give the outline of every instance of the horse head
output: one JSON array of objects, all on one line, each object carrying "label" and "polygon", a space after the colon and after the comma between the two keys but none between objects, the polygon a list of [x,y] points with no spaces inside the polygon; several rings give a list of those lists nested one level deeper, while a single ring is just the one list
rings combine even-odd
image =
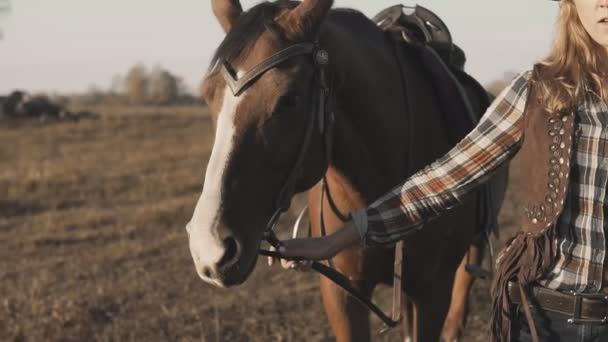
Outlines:
[{"label": "horse head", "polygon": [[[280,1],[260,4],[245,13],[237,0],[212,0],[214,13],[227,35],[217,50],[208,73],[200,88],[213,114],[216,131],[214,143],[206,172],[203,190],[187,228],[190,249],[197,272],[204,281],[222,287],[237,285],[245,281],[254,268],[258,252],[267,224],[277,211],[277,206],[288,203],[294,192],[305,191],[319,181],[326,169],[323,151],[322,135],[319,130],[309,130],[316,101],[317,66],[314,57],[314,42],[320,27],[333,2],[329,0]],[[289,178],[293,178],[293,191],[284,190]],[[287,57],[281,55],[285,50],[290,51]],[[301,49],[288,49],[296,45]],[[308,141],[304,149],[302,141]]]}]

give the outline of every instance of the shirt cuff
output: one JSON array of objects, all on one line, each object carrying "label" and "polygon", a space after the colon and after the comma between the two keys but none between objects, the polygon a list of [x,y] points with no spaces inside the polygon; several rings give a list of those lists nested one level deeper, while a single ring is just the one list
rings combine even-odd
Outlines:
[{"label": "shirt cuff", "polygon": [[366,210],[367,209],[358,209],[360,210],[355,210],[350,213],[354,224],[358,231],[361,239],[362,245],[365,245],[365,240],[368,228],[368,216]]}]

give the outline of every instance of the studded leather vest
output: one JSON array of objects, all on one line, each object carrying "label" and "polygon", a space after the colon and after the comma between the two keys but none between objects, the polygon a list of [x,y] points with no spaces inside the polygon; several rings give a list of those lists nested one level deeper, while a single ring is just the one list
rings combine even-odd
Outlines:
[{"label": "studded leather vest", "polygon": [[509,315],[510,303],[507,293],[508,281],[516,280],[524,290],[531,284],[541,279],[551,268],[555,260],[557,247],[555,232],[555,226],[562,211],[569,184],[570,168],[574,130],[574,113],[548,113],[533,80],[539,79],[542,67],[537,65],[531,78],[524,116],[523,142],[518,155],[521,160],[521,165],[527,169],[520,196],[524,206],[519,219],[520,230],[509,242],[497,261],[497,273],[494,281],[493,310],[490,341],[509,341],[510,325]]},{"label": "studded leather vest", "polygon": [[574,127],[574,113],[556,114],[547,112],[544,108],[542,100],[534,86],[531,86],[524,116],[524,127],[523,143],[519,154],[522,166],[529,169],[524,180],[520,196],[523,202],[524,208],[519,222],[523,232],[533,235],[539,235],[555,225],[562,211],[568,186]]}]

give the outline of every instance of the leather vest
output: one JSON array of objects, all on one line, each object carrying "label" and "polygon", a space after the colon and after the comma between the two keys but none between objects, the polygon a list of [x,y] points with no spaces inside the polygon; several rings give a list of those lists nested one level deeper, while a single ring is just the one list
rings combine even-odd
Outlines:
[{"label": "leather vest", "polygon": [[507,292],[507,285],[510,280],[516,280],[524,290],[531,284],[543,278],[554,264],[557,246],[555,232],[555,226],[563,209],[568,189],[574,130],[574,112],[564,113],[550,113],[546,110],[535,81],[541,78],[542,67],[537,65],[529,82],[528,97],[524,114],[523,138],[521,148],[518,154],[522,166],[528,169],[522,182],[520,197],[524,206],[519,218],[520,231],[509,242],[497,261],[497,271],[493,287],[493,309],[491,321],[490,341],[510,341],[510,321],[509,317],[510,303]]},{"label": "leather vest", "polygon": [[555,225],[562,211],[569,184],[570,166],[574,128],[574,112],[562,114],[547,112],[532,80],[524,116],[524,127],[522,148],[518,153],[522,166],[530,169],[523,181],[520,195],[523,202],[524,208],[519,222],[523,232],[534,235],[540,235]]}]

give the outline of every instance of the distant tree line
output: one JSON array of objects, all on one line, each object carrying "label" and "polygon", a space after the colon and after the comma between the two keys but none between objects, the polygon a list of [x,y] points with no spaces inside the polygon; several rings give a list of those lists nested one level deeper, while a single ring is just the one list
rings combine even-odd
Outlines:
[{"label": "distant tree line", "polygon": [[60,97],[51,98],[50,96],[40,94],[36,95],[32,95],[20,90],[15,90],[7,96],[0,96],[0,119],[3,120],[7,119],[12,120],[33,119],[37,119],[42,122],[64,120],[78,121],[82,119],[96,119],[100,116],[96,113],[84,110],[76,111],[71,110],[66,107],[66,102]]},{"label": "distant tree line", "polygon": [[150,105],[163,106],[185,104],[197,104],[201,102],[199,98],[191,94],[188,90],[182,79],[160,66],[156,66],[149,71],[142,63],[138,63],[129,69],[125,75],[117,75],[113,77],[109,90],[104,90],[97,86],[91,86],[85,94],[71,96],[72,102],[81,105],[100,105],[104,104],[127,105]]}]

